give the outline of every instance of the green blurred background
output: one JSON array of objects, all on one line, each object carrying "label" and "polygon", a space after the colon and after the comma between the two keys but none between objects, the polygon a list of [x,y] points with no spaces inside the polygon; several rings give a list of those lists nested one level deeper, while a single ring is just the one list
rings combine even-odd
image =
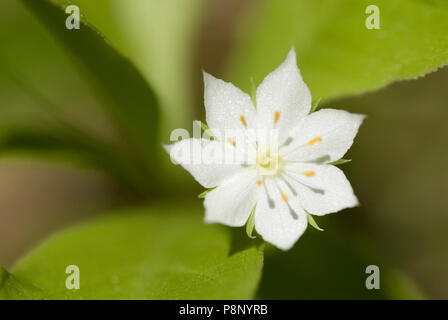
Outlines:
[{"label": "green blurred background", "polygon": [[[326,243],[337,237],[343,251],[345,244],[361,251],[374,253],[382,260],[365,260],[380,267],[385,260],[413,283],[411,291],[428,298],[448,298],[448,234],[448,199],[443,196],[448,188],[447,105],[448,68],[443,68],[415,80],[395,82],[401,78],[415,77],[415,72],[400,69],[392,76],[369,77],[368,73],[344,86],[324,72],[329,69],[335,74],[347,78],[358,71],[326,61],[326,55],[334,55],[334,59],[356,60],[370,68],[383,68],[374,62],[388,59],[378,48],[361,51],[354,45],[366,31],[363,24],[364,12],[359,12],[359,21],[329,13],[338,5],[328,5],[328,1],[317,1],[318,6],[304,0],[303,15],[294,16],[313,31],[303,35],[279,15],[281,5],[269,5],[270,1],[208,0],[135,1],[75,0],[86,19],[102,32],[114,47],[137,67],[156,94],[160,108],[157,133],[158,142],[168,142],[171,129],[184,127],[191,131],[191,120],[203,118],[201,67],[216,76],[240,85],[247,90],[250,86],[249,71],[259,83],[265,74],[279,64],[291,45],[295,45],[303,75],[315,97],[324,96],[322,104],[368,115],[347,157],[354,160],[342,167],[360,200],[362,206],[319,219],[319,224],[327,230],[323,234],[310,229],[290,253],[274,252],[267,258],[258,296],[270,298],[354,297],[337,291],[319,292],[310,282],[299,289],[287,286],[289,273],[316,274],[332,288],[344,287],[349,278],[365,279],[363,270],[344,269],[344,262],[334,263],[341,256],[329,255],[324,265],[317,259],[315,267],[295,258],[302,247],[313,248],[322,256],[328,255]],[[196,196],[202,190],[186,172],[172,165],[161,150],[154,151],[160,159],[160,177],[153,180],[156,187],[145,187],[133,180],[125,181],[114,171],[85,165],[69,152],[54,149],[14,147],[6,142],[17,127],[38,130],[70,125],[111,145],[127,145],[90,85],[79,71],[79,65],[19,0],[2,0],[0,4],[0,140],[0,265],[9,267],[49,234],[82,219],[115,208],[150,202],[200,203]],[[394,30],[409,9],[394,7],[396,11],[385,13],[384,28]],[[341,38],[319,25],[320,19],[335,19],[333,28],[351,31]],[[437,47],[420,59],[418,49],[411,46],[399,58],[406,59],[407,51],[416,53],[416,59],[431,68],[428,56],[438,56]],[[352,48],[343,54],[325,51],[325,45],[337,40],[337,45],[330,48]],[[290,38],[289,45],[268,40],[280,35]],[[446,49],[448,28],[439,39]],[[282,291],[273,292],[273,286],[283,284]],[[260,47],[253,43],[267,35]],[[250,29],[258,28],[246,43]],[[315,48],[316,41],[325,41],[321,47]],[[332,269],[340,267],[340,274],[331,273]],[[305,256],[312,262],[315,257],[310,253]],[[423,5],[438,6],[437,1]],[[395,17],[393,22],[387,20],[388,15]],[[282,34],[283,26],[290,34]],[[272,20],[279,30],[272,29]],[[312,71],[319,64],[319,72]]]}]

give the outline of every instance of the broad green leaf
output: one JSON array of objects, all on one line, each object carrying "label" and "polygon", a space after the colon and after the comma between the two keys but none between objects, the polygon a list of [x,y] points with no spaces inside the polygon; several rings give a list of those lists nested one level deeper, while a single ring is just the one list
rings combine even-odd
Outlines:
[{"label": "broad green leaf", "polygon": [[[48,240],[15,266],[11,275],[0,277],[13,280],[0,282],[0,296],[4,299],[39,298],[56,299],[248,299],[254,296],[261,273],[263,261],[263,252],[261,246],[257,246],[254,241],[236,244],[232,235],[231,229],[221,226],[204,224],[202,220],[202,208],[188,206],[168,206],[150,207],[107,216],[64,231]],[[80,290],[67,290],[65,283],[68,276],[65,272],[68,265],[77,265],[80,271]]]},{"label": "broad green leaf", "polygon": [[0,267],[0,300],[13,298],[20,299],[38,299],[42,297],[42,293],[39,289],[28,283],[19,280],[13,275],[8,272],[4,268]]},{"label": "broad green leaf", "polygon": [[[237,27],[233,54],[230,56],[229,74],[226,79],[235,83],[249,92],[249,79],[253,75],[257,83],[282,62],[291,46],[295,46],[299,68],[314,97],[321,97],[325,100],[343,95],[356,94],[379,88],[397,80],[406,79],[413,79],[448,64],[448,43],[447,39],[448,21],[448,6],[446,1],[400,0],[379,0],[374,2],[367,0],[314,0],[266,0],[254,3],[241,19],[242,23]],[[380,29],[367,29],[365,25],[368,14],[365,13],[367,5],[376,4],[380,10]]]},{"label": "broad green leaf", "polygon": [[143,190],[150,190],[149,176],[153,181],[157,176],[157,153],[161,150],[157,136],[158,130],[158,120],[157,101],[154,94],[136,68],[127,60],[118,54],[99,34],[83,24],[79,30],[67,30],[61,23],[67,16],[61,8],[52,4],[48,1],[41,1],[21,0],[25,5],[44,23],[60,42],[79,63],[80,68],[91,82],[92,86],[99,91],[98,96],[102,101],[102,105],[113,119],[125,141],[127,157],[134,161],[134,166],[138,169],[140,178],[139,187]]},{"label": "broad green leaf", "polygon": [[126,150],[120,149],[120,146],[109,144],[85,133],[77,130],[68,130],[66,126],[52,127],[13,124],[0,126],[0,157],[15,156],[42,158],[46,160],[64,162],[79,166],[85,166],[98,168],[113,175],[118,181],[126,185],[141,195],[146,195],[141,190],[135,189],[136,185],[141,178],[136,171],[132,159],[126,158]]},{"label": "broad green leaf", "polygon": [[194,88],[190,77],[194,72],[194,57],[197,47],[197,41],[201,19],[206,1],[202,0],[172,0],[168,1],[150,0],[132,0],[132,5],[126,0],[67,0],[50,0],[64,8],[68,3],[78,5],[83,17],[106,37],[117,50],[128,58],[137,66],[144,76],[152,85],[160,99],[161,109],[162,133],[167,134],[172,128],[191,126],[192,107]]},{"label": "broad green leaf", "polygon": [[60,47],[60,45],[25,7],[20,1],[10,0],[1,1],[0,10],[10,19],[3,19],[0,24],[0,42],[8,44],[8,50],[0,50],[0,133],[1,137],[7,130],[9,136],[13,133],[24,129],[36,131],[39,127],[44,131],[45,135],[54,130],[55,139],[62,139],[59,133],[62,129],[74,133],[71,127],[87,135],[98,137],[93,140],[102,140],[111,144],[121,140],[118,134],[92,93],[87,83],[81,79],[76,71],[79,65],[75,64]]}]

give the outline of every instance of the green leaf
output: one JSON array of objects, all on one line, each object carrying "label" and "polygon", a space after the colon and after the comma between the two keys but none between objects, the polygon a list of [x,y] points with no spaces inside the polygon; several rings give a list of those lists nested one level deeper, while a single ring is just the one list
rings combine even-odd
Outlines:
[{"label": "green leaf", "polygon": [[[203,210],[195,206],[160,206],[127,211],[97,219],[83,225],[72,228],[52,237],[15,266],[12,273],[15,279],[33,286],[33,292],[42,292],[39,296],[31,295],[30,290],[14,282],[10,283],[6,289],[4,283],[0,286],[1,298],[85,299],[248,299],[253,297],[261,275],[263,260],[262,248],[253,244],[243,246],[235,250],[231,229],[223,226],[204,224],[202,219]],[[80,290],[67,290],[65,286],[67,275],[65,271],[68,265],[77,265],[80,271]],[[9,295],[13,290],[17,293]]]},{"label": "green leaf", "polygon": [[29,283],[22,281],[8,272],[8,271],[1,267],[0,268],[0,300],[21,299],[38,299],[42,296],[43,292]]},{"label": "green leaf", "polygon": [[[191,126],[195,87],[195,82],[190,80],[192,73],[199,71],[192,62],[197,52],[197,40],[199,36],[201,21],[207,1],[203,0],[175,0],[165,1],[162,6],[159,0],[133,0],[131,6],[128,0],[70,0],[70,4],[77,4],[83,17],[106,37],[117,50],[133,62],[152,85],[160,100],[161,110],[162,133],[167,134],[174,128]],[[66,0],[51,0],[64,8],[68,5]]]},{"label": "green leaf", "polygon": [[160,150],[158,135],[158,114],[156,97],[144,79],[134,66],[126,59],[120,55],[95,31],[83,24],[79,30],[67,30],[61,21],[65,21],[66,15],[62,9],[46,1],[21,0],[28,7],[65,47],[67,51],[79,63],[80,69],[89,80],[98,93],[98,98],[102,100],[102,105],[112,118],[119,129],[127,147],[127,157],[132,158],[141,178],[139,181],[141,190],[148,190],[153,184],[147,182],[158,178],[157,161],[157,154]]},{"label": "green leaf", "polygon": [[351,159],[346,159],[342,158],[340,159],[329,163],[327,164],[334,165],[338,165],[350,162],[353,160]]},{"label": "green leaf", "polygon": [[324,229],[320,228],[312,216],[309,212],[305,211],[307,213],[308,223],[317,230],[320,231],[324,231]]},{"label": "green leaf", "polygon": [[255,208],[256,208],[255,206],[252,210],[250,215],[246,224],[246,233],[249,238],[254,239],[257,237],[253,235],[253,232],[255,224]]},{"label": "green leaf", "polygon": [[[299,0],[268,0],[253,3],[252,10],[246,10],[247,14],[242,16],[240,25],[236,29],[236,34],[233,53],[230,58],[230,75],[225,77],[232,80],[235,84],[249,92],[247,82],[252,74],[256,81],[260,81],[283,61],[292,44],[296,49],[299,68],[314,97],[323,97],[324,100],[350,94],[357,94],[382,87],[394,81],[405,79],[412,79],[433,71],[448,63],[448,42],[445,37],[448,26],[448,5],[442,1],[404,0],[380,0],[373,2],[369,0],[321,0],[317,1]],[[380,10],[380,30],[366,29],[365,21],[368,16],[365,12],[367,5],[376,4]]]}]

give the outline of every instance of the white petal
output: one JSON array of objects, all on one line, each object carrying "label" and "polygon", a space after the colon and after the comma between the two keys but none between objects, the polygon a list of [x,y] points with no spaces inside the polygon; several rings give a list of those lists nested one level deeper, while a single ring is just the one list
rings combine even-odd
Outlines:
[{"label": "white petal", "polygon": [[205,139],[184,139],[171,145],[166,148],[170,155],[173,162],[180,165],[184,168],[203,186],[207,188],[217,187],[223,180],[239,172],[243,169],[241,165],[244,161],[244,156],[239,153],[239,149],[234,147],[227,143]]},{"label": "white petal", "polygon": [[208,223],[212,223],[216,222],[231,226],[241,226],[245,224],[249,216],[257,201],[258,197],[257,174],[255,170],[246,169],[226,180],[215,189],[206,194],[204,203],[206,215],[204,220]]},{"label": "white petal", "polygon": [[[279,129],[280,143],[285,139],[291,129],[303,118],[309,113],[311,106],[311,95],[309,90],[302,78],[296,62],[296,54],[293,47],[289,52],[285,61],[275,70],[267,76],[257,88],[256,101],[257,112],[259,116],[260,127],[268,129]],[[276,116],[279,121],[275,124]]]},{"label": "white petal", "polygon": [[327,163],[342,158],[343,156],[351,146],[361,124],[365,116],[363,115],[350,113],[343,110],[329,109],[322,109],[307,116],[295,130],[292,136],[293,142],[283,150],[284,159],[289,160],[306,162],[321,159],[321,162]]},{"label": "white petal", "polygon": [[305,164],[301,163],[299,164],[291,164],[285,165],[284,177],[290,184],[297,193],[298,200],[303,209],[314,215],[323,215],[339,211],[346,208],[357,206],[359,203],[348,180],[342,171],[337,167],[330,165]]},{"label": "white petal", "polygon": [[218,129],[222,133],[226,130],[232,130],[234,129],[243,130],[247,127],[255,127],[256,112],[250,96],[239,89],[232,84],[216,78],[205,72],[204,73],[204,102],[206,110],[206,120],[213,133]]},{"label": "white petal", "polygon": [[[288,192],[286,186],[280,181],[275,182],[275,179],[265,179],[263,188],[268,192],[264,192],[260,195],[260,199],[257,203],[255,214],[255,229],[263,238],[266,241],[283,250],[290,249],[306,229],[308,223],[306,214]],[[282,187],[282,192],[289,194],[288,203],[284,200],[278,186]]]}]

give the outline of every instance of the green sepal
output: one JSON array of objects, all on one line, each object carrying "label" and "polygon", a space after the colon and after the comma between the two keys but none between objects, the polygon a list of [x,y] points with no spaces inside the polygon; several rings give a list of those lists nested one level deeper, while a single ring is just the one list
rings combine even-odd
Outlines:
[{"label": "green sepal", "polygon": [[320,228],[312,216],[309,212],[305,210],[306,214],[307,212],[308,223],[317,230],[320,231],[324,231],[324,229]]},{"label": "green sepal", "polygon": [[312,104],[309,114],[310,114],[316,111],[318,107],[320,102],[322,99],[320,96],[318,99],[312,102]]},{"label": "green sepal", "polygon": [[255,214],[255,210],[256,206],[253,207],[255,208],[253,208],[246,224],[246,232],[248,237],[252,239],[256,238],[257,237],[253,235],[253,231],[255,223],[255,218],[254,220]]},{"label": "green sepal", "polygon": [[217,187],[213,187],[213,188],[208,189],[198,195],[198,198],[203,199],[205,198],[206,194],[216,188]]},{"label": "green sepal", "polygon": [[256,108],[256,92],[257,88],[253,77],[250,78],[251,86],[251,99],[253,103],[255,108]]},{"label": "green sepal", "polygon": [[327,164],[334,165],[338,165],[343,164],[349,162],[353,161],[351,160],[353,159],[346,159],[342,158],[340,159],[329,163]]},{"label": "green sepal", "polygon": [[209,127],[208,126],[207,124],[201,121],[197,121],[200,123],[201,129],[205,132],[207,132],[210,137],[211,138],[216,139],[216,138]]}]

